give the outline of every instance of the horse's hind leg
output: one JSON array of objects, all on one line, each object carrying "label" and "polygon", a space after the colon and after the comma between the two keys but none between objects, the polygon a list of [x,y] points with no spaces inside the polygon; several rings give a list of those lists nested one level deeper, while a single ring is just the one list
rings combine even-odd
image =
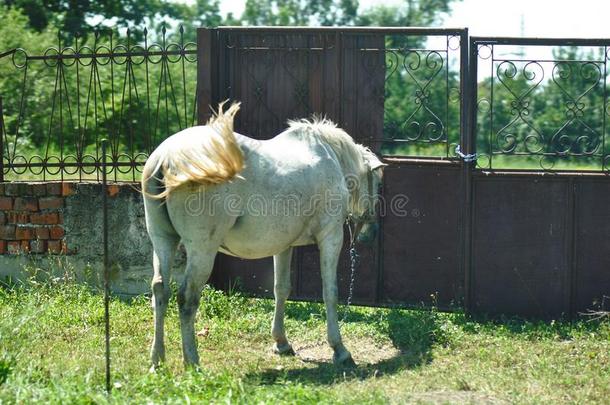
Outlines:
[{"label": "horse's hind leg", "polygon": [[333,360],[335,365],[346,366],[350,366],[354,364],[353,360],[349,351],[343,345],[338,322],[338,314],[337,310],[338,300],[337,275],[337,268],[339,256],[343,241],[343,229],[340,224],[333,233],[327,234],[325,238],[317,241],[320,252],[320,259],[323,290],[323,299],[326,307],[327,317],[327,336],[328,342],[334,352]]},{"label": "horse's hind leg", "polygon": [[275,310],[272,325],[272,335],[275,341],[274,348],[275,352],[282,355],[287,354],[295,354],[286,337],[284,324],[285,304],[290,292],[291,287],[290,270],[293,248],[289,248],[283,252],[274,256],[274,284]]},{"label": "horse's hind leg", "polygon": [[187,262],[185,276],[178,293],[178,300],[182,339],[183,357],[186,366],[195,366],[199,364],[199,356],[197,350],[197,345],[194,326],[196,313],[198,309],[202,290],[212,271],[216,250],[205,251],[199,248],[191,248],[187,247]]},{"label": "horse's hind leg", "polygon": [[164,331],[164,319],[171,293],[169,284],[170,278],[170,271],[177,243],[176,239],[171,238],[155,238],[153,245],[153,263],[154,273],[151,287],[153,295],[152,300],[154,311],[154,337],[151,349],[152,372],[162,362],[165,360]]}]

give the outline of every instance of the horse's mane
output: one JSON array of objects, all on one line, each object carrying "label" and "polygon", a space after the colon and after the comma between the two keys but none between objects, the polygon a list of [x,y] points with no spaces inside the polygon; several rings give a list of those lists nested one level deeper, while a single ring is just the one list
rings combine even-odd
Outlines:
[{"label": "horse's mane", "polygon": [[314,116],[312,119],[304,119],[288,122],[290,130],[296,130],[317,137],[331,148],[337,157],[345,179],[349,194],[349,213],[356,213],[364,191],[361,184],[363,175],[367,169],[365,161],[365,156],[372,152],[367,148],[354,142],[351,136],[341,129],[333,122],[326,118]]},{"label": "horse's mane", "polygon": [[292,120],[288,121],[289,128],[312,134],[317,137],[330,146],[336,155],[343,172],[344,176],[358,176],[366,171],[364,156],[370,152],[367,148],[354,142],[351,136],[339,127],[332,121],[324,117],[319,117],[315,116],[309,119]]}]

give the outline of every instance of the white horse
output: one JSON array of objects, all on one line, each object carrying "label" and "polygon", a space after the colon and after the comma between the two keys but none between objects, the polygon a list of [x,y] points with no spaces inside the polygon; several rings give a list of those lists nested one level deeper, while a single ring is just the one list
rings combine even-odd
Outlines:
[{"label": "white horse", "polygon": [[371,222],[375,216],[376,192],[381,180],[383,163],[368,149],[355,143],[349,135],[326,119],[290,122],[288,129],[271,140],[261,141],[233,133],[233,119],[239,108],[235,103],[224,113],[221,104],[218,113],[206,125],[189,128],[166,139],[150,156],[143,170],[143,189],[147,230],[153,245],[154,276],[152,282],[155,328],[151,354],[153,369],[164,360],[164,319],[170,294],[170,268],[177,245],[181,240],[187,252],[185,276],[178,293],[183,355],[186,367],[199,364],[194,324],[202,290],[210,275],[217,252],[249,259],[273,256],[275,309],[272,325],[275,352],[279,354],[294,354],[285,334],[284,321],[285,304],[290,292],[290,266],[293,247],[314,244],[319,246],[324,301],[327,315],[327,339],[334,352],[333,361],[338,365],[354,364],[351,355],[343,345],[338,323],[337,264],[343,241],[343,225],[348,215],[362,223]]}]

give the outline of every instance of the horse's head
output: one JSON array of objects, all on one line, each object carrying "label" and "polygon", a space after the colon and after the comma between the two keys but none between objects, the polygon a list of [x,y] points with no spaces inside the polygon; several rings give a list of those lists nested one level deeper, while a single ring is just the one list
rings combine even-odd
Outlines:
[{"label": "horse's head", "polygon": [[358,208],[354,219],[356,223],[356,232],[357,240],[362,243],[371,243],[375,238],[379,227],[378,220],[378,210],[380,194],[380,190],[383,174],[383,168],[387,165],[380,161],[376,155],[367,149],[364,154],[365,164],[365,172],[360,177],[360,198],[357,206]]}]

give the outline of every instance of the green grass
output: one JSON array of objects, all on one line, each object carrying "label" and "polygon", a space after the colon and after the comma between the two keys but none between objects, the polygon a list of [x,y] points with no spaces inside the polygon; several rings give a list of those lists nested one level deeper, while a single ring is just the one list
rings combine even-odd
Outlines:
[{"label": "green grass", "polygon": [[358,365],[355,369],[337,370],[330,363],[331,354],[325,343],[323,305],[293,302],[288,305],[287,329],[298,357],[279,357],[272,354],[269,330],[273,304],[270,300],[249,298],[205,288],[196,330],[209,329],[209,335],[198,337],[202,372],[184,371],[181,358],[178,318],[175,300],[170,303],[167,328],[168,363],[158,374],[148,374],[148,352],[152,334],[152,315],[148,298],[140,296],[128,302],[117,298],[111,301],[113,394],[107,398],[104,392],[104,321],[102,296],[95,291],[59,277],[49,281],[0,287],[0,403],[31,403],[41,401],[53,403],[184,403],[190,402],[243,403],[487,403],[491,402],[540,403],[605,403],[610,396],[610,320],[535,322],[512,319],[497,321],[471,319],[460,313],[441,313],[435,310],[350,308],[342,322],[344,338]]}]

